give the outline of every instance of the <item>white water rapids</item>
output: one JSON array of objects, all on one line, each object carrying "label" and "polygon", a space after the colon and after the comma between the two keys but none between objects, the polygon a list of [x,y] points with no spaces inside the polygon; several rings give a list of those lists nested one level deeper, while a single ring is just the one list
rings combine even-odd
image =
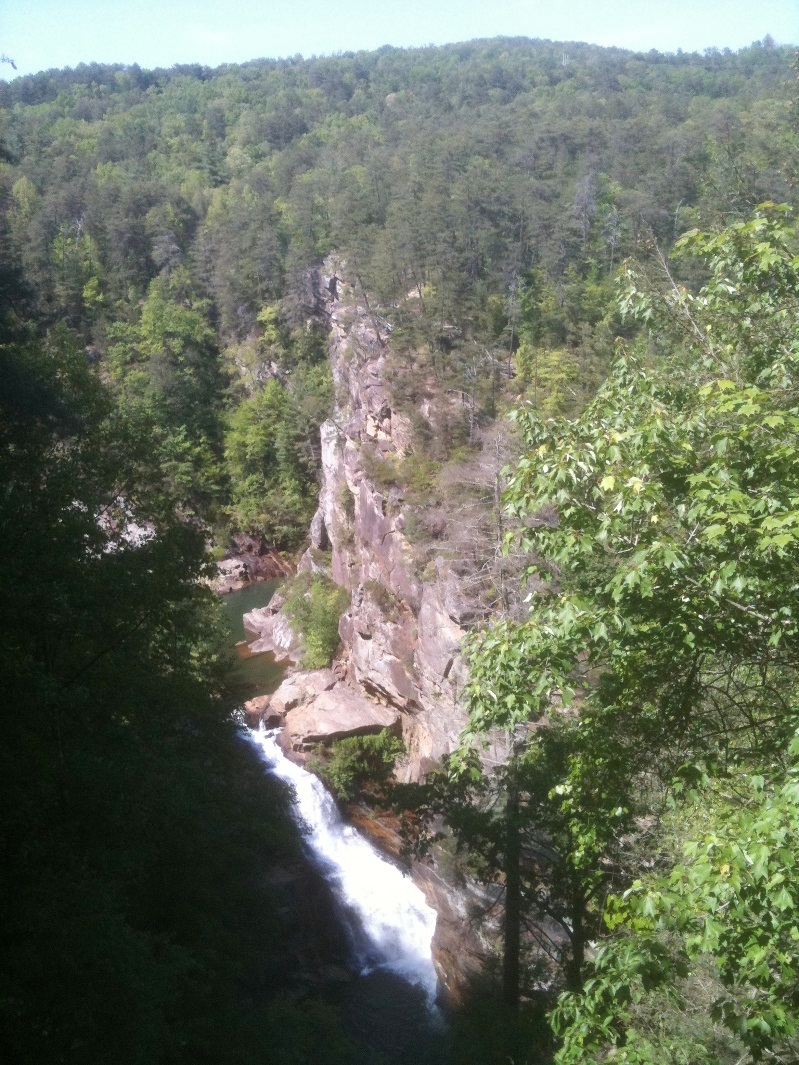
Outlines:
[{"label": "white water rapids", "polygon": [[333,799],[318,778],[287,759],[276,742],[276,733],[262,729],[249,735],[272,773],[290,784],[294,793],[294,814],[304,832],[311,855],[335,893],[344,910],[354,911],[358,926],[351,929],[354,949],[363,975],[378,969],[390,971],[422,989],[430,1006],[434,1006],[438,981],[432,959],[431,943],[436,923],[436,912],[427,905],[423,893],[400,869],[384,859],[356,829],[343,821]]}]

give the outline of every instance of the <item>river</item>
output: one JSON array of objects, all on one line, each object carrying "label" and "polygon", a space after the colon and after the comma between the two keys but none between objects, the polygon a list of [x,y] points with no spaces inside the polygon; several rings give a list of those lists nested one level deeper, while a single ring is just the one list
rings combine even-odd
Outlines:
[{"label": "river", "polygon": [[[437,917],[409,876],[379,853],[355,828],[343,820],[335,802],[318,778],[287,759],[276,742],[276,732],[247,730],[247,738],[268,771],[290,784],[294,795],[293,814],[302,832],[308,860],[323,874],[337,901],[338,913],[351,947],[354,979],[343,986],[331,987],[324,997],[338,1008],[345,1029],[364,1046],[364,1062],[382,1061],[406,1065],[422,1065],[440,1060],[445,1038],[442,1019],[436,1006],[437,980],[430,947]],[[284,670],[265,655],[240,658],[239,675],[242,689],[249,696],[275,690]],[[241,625],[242,613],[269,602],[277,582],[263,582],[224,598],[237,641],[247,637]]]},{"label": "river", "polygon": [[240,697],[245,700],[259,694],[270,693],[278,687],[285,672],[285,666],[275,662],[271,654],[250,655],[245,641],[254,639],[253,634],[245,631],[242,621],[243,615],[251,610],[268,604],[280,582],[273,580],[254,583],[240,591],[231,593],[221,599],[232,629],[237,655],[234,680]]}]

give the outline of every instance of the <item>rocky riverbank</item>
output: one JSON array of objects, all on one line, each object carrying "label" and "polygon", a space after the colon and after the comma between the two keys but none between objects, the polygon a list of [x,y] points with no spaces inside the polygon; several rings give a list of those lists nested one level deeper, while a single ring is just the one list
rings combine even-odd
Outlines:
[{"label": "rocky riverbank", "polygon": [[379,849],[409,870],[414,881],[424,894],[427,902],[437,913],[437,923],[432,945],[434,963],[439,977],[439,993],[441,1001],[451,1008],[457,1009],[465,1005],[473,992],[475,982],[494,952],[493,947],[499,936],[499,926],[478,927],[474,914],[488,910],[494,901],[497,889],[488,890],[472,882],[464,881],[457,884],[443,877],[434,858],[423,861],[407,861],[404,854],[400,819],[396,816],[375,810],[358,803],[346,804],[346,816]]},{"label": "rocky riverbank", "polygon": [[215,591],[219,594],[228,594],[244,589],[254,581],[275,580],[288,576],[292,571],[291,567],[276,550],[259,538],[243,533],[237,533],[232,536],[226,557],[217,563],[217,575],[212,584]]},{"label": "rocky riverbank", "polygon": [[[290,667],[283,682],[273,694],[250,700],[245,708],[251,723],[283,728],[279,743],[290,758],[303,763],[314,746],[389,729],[402,737],[406,751],[401,775],[404,782],[419,782],[453,749],[467,718],[460,698],[467,676],[460,645],[474,613],[457,573],[443,556],[434,558],[422,576],[408,533],[408,514],[402,488],[385,484],[384,472],[413,455],[416,442],[410,415],[395,408],[385,378],[391,331],[341,279],[342,269],[331,264],[329,273],[314,276],[318,311],[327,320],[336,400],[333,416],[321,426],[322,472],[319,505],[310,528],[311,545],[300,561],[299,570],[322,575],[349,592],[349,604],[339,623],[340,648],[330,668],[308,671],[297,668],[303,657],[303,638],[283,611],[284,600],[279,594],[265,607],[250,611],[243,619],[253,653],[270,653]],[[455,1006],[467,999],[469,986],[492,951],[497,929],[478,932],[473,913],[491,908],[494,896],[476,885],[451,883],[432,860],[410,863],[412,876],[439,917],[433,947],[444,997]],[[401,841],[398,824],[389,816],[352,807],[348,814],[382,851],[400,860]]]}]

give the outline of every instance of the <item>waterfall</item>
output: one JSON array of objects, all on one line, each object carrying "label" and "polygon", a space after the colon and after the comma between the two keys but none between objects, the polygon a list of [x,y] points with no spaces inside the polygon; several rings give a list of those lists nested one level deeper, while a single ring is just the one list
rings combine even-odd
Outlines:
[{"label": "waterfall", "polygon": [[260,731],[250,733],[250,737],[272,773],[290,784],[294,793],[293,813],[304,833],[310,855],[331,886],[344,911],[353,912],[357,919],[350,928],[355,955],[363,975],[378,969],[390,971],[422,989],[430,1006],[435,1006],[437,979],[432,959],[431,943],[436,923],[436,912],[427,905],[423,893],[406,874],[381,856],[357,830],[343,821],[332,797],[318,778],[287,759],[276,742],[277,731],[265,731],[262,726]]}]

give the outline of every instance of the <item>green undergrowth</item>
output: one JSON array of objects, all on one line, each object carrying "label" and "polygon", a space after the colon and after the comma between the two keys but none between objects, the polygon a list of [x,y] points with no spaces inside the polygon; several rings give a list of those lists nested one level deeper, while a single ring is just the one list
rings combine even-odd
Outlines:
[{"label": "green undergrowth", "polygon": [[401,601],[395,594],[379,582],[371,579],[365,582],[364,588],[375,603],[385,618],[389,620],[397,620],[401,609]]},{"label": "green undergrowth", "polygon": [[361,452],[360,462],[369,480],[380,490],[387,491],[393,488],[401,488],[408,499],[414,503],[423,504],[431,501],[436,489],[436,477],[441,464],[428,458],[412,454],[403,458],[393,455],[384,456],[371,447],[364,447]]},{"label": "green undergrowth", "polygon": [[334,584],[330,579],[317,574],[301,573],[292,580],[286,591],[286,600],[283,609],[296,632],[302,635],[304,646],[302,664],[305,669],[319,669],[329,665],[338,648],[339,642],[338,623],[348,604],[348,595],[344,589]]},{"label": "green undergrowth", "polygon": [[373,796],[382,794],[390,781],[396,761],[404,752],[403,742],[385,729],[379,734],[347,738],[336,741],[328,747],[317,746],[311,766],[340,799],[355,799],[367,791]]}]

